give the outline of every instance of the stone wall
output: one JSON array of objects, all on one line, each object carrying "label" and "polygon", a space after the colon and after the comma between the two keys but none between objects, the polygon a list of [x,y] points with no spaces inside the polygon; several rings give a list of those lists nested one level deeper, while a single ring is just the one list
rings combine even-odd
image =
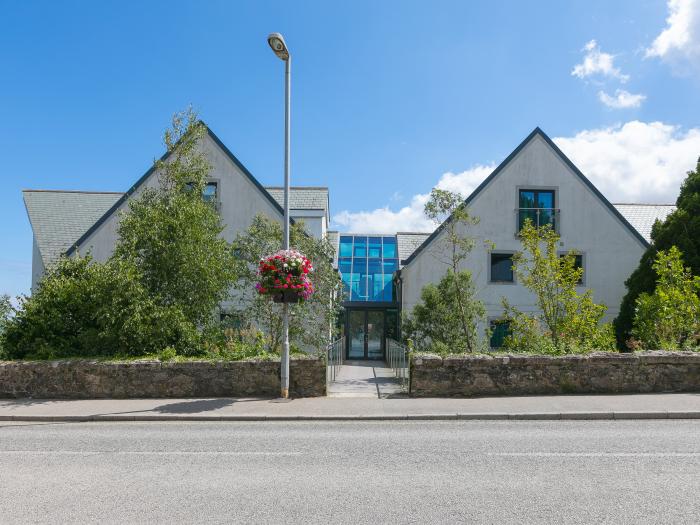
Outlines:
[{"label": "stone wall", "polygon": [[601,394],[667,392],[700,392],[700,353],[688,352],[646,352],[633,354],[600,353],[584,355],[556,356],[455,356],[443,358],[431,355],[416,355],[411,358],[410,394],[416,397],[540,395],[547,394]]},{"label": "stone wall", "polygon": [[[61,360],[40,362],[0,362],[0,398],[156,398],[278,396],[280,391],[280,363],[272,361],[226,361],[167,362],[153,361],[107,362],[83,360]],[[290,397],[322,396],[326,394],[326,370],[324,360],[317,358],[293,358],[290,363]]]}]

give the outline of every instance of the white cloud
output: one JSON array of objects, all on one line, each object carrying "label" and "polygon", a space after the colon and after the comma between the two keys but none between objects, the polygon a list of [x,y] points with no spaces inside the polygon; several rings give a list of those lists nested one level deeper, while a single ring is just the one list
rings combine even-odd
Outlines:
[{"label": "white cloud", "polygon": [[674,62],[688,63],[697,67],[700,60],[700,0],[668,0],[669,15],[666,20],[667,26],[656,38],[646,52],[646,57],[656,57]]},{"label": "white cloud", "polygon": [[[374,210],[357,212],[341,211],[333,217],[333,223],[349,232],[372,233],[391,233],[399,231],[417,231],[430,232],[436,226],[424,216],[423,209],[429,197],[429,193],[413,195],[409,205],[401,208],[397,211],[393,211],[387,206],[382,207]],[[477,165],[470,169],[459,173],[447,172],[442,175],[435,187],[459,193],[466,197],[496,168],[492,165]]]},{"label": "white cloud", "polygon": [[700,153],[700,128],[694,128],[684,132],[678,127],[660,122],[631,121],[624,124],[606,128],[582,131],[571,137],[561,137],[553,139],[562,150],[611,202],[627,202],[674,203],[681,185],[687,171],[693,169]]},{"label": "white cloud", "polygon": [[620,69],[614,65],[615,56],[608,53],[602,52],[596,40],[590,40],[584,47],[582,51],[585,52],[583,60],[580,64],[575,65],[571,73],[572,75],[582,79],[593,76],[599,76],[615,78],[624,83],[629,79],[629,75],[623,74]]},{"label": "white cloud", "polygon": [[[564,152],[608,199],[614,202],[625,202],[674,203],[687,171],[693,169],[700,152],[700,127],[684,131],[677,126],[656,122],[631,121],[611,127],[582,131],[571,137],[559,137],[553,139]],[[373,210],[353,212],[344,210],[335,216],[333,222],[345,231],[373,233],[390,233],[398,231],[433,231],[434,225],[423,216],[423,207],[428,198],[428,193],[414,195],[409,205],[395,211],[386,206]],[[436,186],[458,192],[466,196],[495,169],[493,165],[479,165],[460,173],[447,172],[440,177]]]},{"label": "white cloud", "polygon": [[599,100],[608,107],[617,109],[632,108],[638,108],[646,98],[646,96],[642,94],[633,94],[625,90],[617,89],[614,96],[612,96],[601,90],[598,94]]}]

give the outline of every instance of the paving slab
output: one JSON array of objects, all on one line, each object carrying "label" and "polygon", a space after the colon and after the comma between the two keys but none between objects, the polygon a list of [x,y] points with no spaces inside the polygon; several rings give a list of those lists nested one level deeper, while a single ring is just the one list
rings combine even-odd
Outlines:
[{"label": "paving slab", "polygon": [[0,420],[66,421],[213,420],[263,421],[268,420],[376,420],[421,419],[425,420],[478,419],[547,419],[551,420],[604,419],[700,419],[700,394],[645,394],[647,395],[545,396],[475,398],[464,399],[448,398],[355,398],[333,397],[295,399],[282,403],[275,399],[247,398],[84,400],[40,400],[36,399],[0,400]]},{"label": "paving slab", "polygon": [[332,398],[372,398],[389,397],[403,394],[402,388],[391,369],[382,361],[346,361],[339,369],[336,379],[328,385],[328,396]]}]

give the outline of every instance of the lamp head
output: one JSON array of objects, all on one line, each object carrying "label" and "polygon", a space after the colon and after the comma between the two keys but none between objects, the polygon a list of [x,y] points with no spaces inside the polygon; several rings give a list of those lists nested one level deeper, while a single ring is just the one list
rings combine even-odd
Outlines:
[{"label": "lamp head", "polygon": [[284,61],[288,60],[290,55],[287,47],[283,37],[280,33],[271,33],[267,39],[270,46],[273,51],[280,59]]}]

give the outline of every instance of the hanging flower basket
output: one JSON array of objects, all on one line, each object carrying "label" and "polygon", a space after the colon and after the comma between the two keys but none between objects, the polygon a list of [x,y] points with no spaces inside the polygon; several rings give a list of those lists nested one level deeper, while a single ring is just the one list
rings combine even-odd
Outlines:
[{"label": "hanging flower basket", "polygon": [[297,303],[309,299],[314,292],[310,277],[313,267],[310,261],[302,254],[295,250],[281,250],[260,260],[258,268],[258,274],[259,280],[255,286],[259,294],[271,296],[274,302],[281,303]]}]

